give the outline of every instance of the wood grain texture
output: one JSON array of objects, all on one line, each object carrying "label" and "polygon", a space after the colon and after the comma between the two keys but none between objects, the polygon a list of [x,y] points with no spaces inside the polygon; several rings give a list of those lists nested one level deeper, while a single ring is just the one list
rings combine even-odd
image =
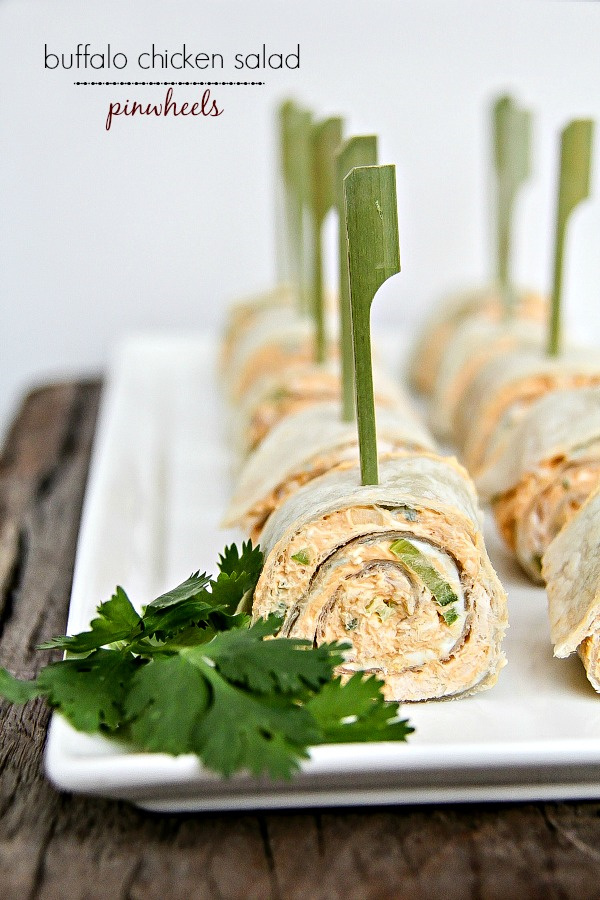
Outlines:
[{"label": "wood grain texture", "polygon": [[[206,898],[302,898],[306,900],[367,900],[444,898],[448,900],[503,900],[535,898],[598,898],[600,894],[600,803],[518,804],[336,810],[260,814],[154,815],[125,804],[57,793],[45,780],[40,765],[49,714],[38,700],[18,709],[0,704],[0,899],[5,900],[104,900],[162,900]],[[0,663],[21,676],[33,676],[51,655],[33,650],[38,642],[64,630],[78,525],[100,388],[95,382],[53,385],[28,395],[10,433],[0,464]]]}]

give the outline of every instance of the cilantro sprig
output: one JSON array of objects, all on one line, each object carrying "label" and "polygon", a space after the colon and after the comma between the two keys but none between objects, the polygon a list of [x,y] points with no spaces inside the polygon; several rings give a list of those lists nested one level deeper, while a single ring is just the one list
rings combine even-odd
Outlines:
[{"label": "cilantro sprig", "polygon": [[240,550],[233,544],[220,555],[216,580],[197,571],[181,584],[150,602],[139,615],[121,586],[107,602],[101,603],[88,631],[52,639],[40,647],[67,650],[67,658],[47,665],[33,682],[21,681],[0,667],[0,696],[18,705],[40,695],[78,730],[118,738],[139,751],[197,755],[207,767],[227,777],[238,771],[289,779],[314,744],[359,741],[404,740],[413,729],[398,714],[398,706],[384,702],[382,681],[358,673],[344,683],[335,673],[349,644],[331,643],[314,647],[307,640],[274,638],[283,621],[275,615],[251,623],[249,612],[263,561],[261,550],[248,542]]}]

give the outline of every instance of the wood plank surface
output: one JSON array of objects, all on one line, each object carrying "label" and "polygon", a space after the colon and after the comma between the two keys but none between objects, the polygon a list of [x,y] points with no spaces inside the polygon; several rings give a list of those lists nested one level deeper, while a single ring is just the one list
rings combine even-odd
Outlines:
[{"label": "wood plank surface", "polygon": [[[600,898],[600,802],[385,808],[237,814],[155,815],[126,804],[57,793],[45,779],[40,766],[49,715],[41,702],[35,701],[17,710],[0,703],[0,900],[94,900],[98,898],[145,900],[216,898],[302,898],[306,900],[378,900],[382,898],[442,898],[459,899]],[[51,655],[34,649],[36,644],[65,628],[79,518],[100,391],[98,382],[74,382],[47,386],[27,396],[9,434],[0,463],[0,663],[19,676],[32,677]]]}]

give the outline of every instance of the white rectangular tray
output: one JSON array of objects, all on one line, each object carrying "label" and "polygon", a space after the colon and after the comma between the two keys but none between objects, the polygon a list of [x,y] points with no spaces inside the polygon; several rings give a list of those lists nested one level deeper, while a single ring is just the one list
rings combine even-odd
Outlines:
[{"label": "white rectangular tray", "polygon": [[[487,543],[492,560],[509,593],[510,627],[505,643],[509,663],[493,690],[461,701],[408,705],[403,708],[416,730],[406,744],[335,745],[314,748],[302,771],[288,784],[243,777],[223,779],[203,769],[195,757],[127,752],[109,741],[77,733],[57,714],[52,719],[45,757],[46,773],[60,789],[131,800],[144,808],[169,811],[344,805],[528,799],[600,798],[600,700],[589,686],[578,659],[553,660],[547,624],[545,592],[529,585],[503,549],[492,527],[487,527]],[[108,599],[117,583],[123,585],[138,608],[198,569],[214,572],[219,551],[239,534],[218,528],[231,488],[232,456],[228,455],[225,401],[220,397],[216,377],[216,340],[214,335],[182,336],[135,337],[122,347],[110,374],[100,417],[83,512],[68,623],[69,634],[86,628],[99,602]]]}]

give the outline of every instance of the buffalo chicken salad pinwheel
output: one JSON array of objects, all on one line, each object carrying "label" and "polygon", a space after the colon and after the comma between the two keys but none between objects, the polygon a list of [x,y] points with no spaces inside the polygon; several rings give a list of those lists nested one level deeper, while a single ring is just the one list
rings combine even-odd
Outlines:
[{"label": "buffalo chicken salad pinwheel", "polygon": [[333,640],[350,641],[352,646],[340,671],[347,677],[357,671],[376,673],[384,679],[388,700],[415,701],[464,696],[493,686],[506,659],[500,645],[507,625],[507,597],[489,561],[483,540],[479,512],[472,482],[455,460],[420,451],[381,459],[379,484],[362,486],[357,464],[342,465],[303,486],[270,516],[261,539],[266,561],[255,592],[253,614],[257,618],[275,613],[284,618],[279,635],[306,638],[317,644]]},{"label": "buffalo chicken salad pinwheel", "polygon": [[[412,350],[409,365],[409,378],[414,389],[425,394],[431,394],[434,389],[446,348],[458,328],[467,321],[476,320],[501,323],[504,317],[504,303],[502,293],[498,286],[471,290],[453,295],[437,306],[425,324],[419,337]],[[523,290],[515,293],[514,315],[516,319],[535,322],[544,322],[547,312],[547,300],[536,292]]]},{"label": "buffalo chicken salad pinwheel", "polygon": [[577,651],[585,668],[588,679],[596,691],[600,693],[600,557],[598,550],[600,543],[600,488],[588,497],[586,502],[553,540],[543,558],[543,576],[547,584],[548,603],[551,634],[555,657],[564,658]]},{"label": "buffalo chicken salad pinwheel", "polygon": [[570,350],[558,357],[547,356],[529,349],[494,358],[482,368],[470,384],[457,411],[457,437],[462,437],[461,448],[465,464],[475,478],[500,455],[516,423],[523,418],[533,403],[548,393],[559,390],[588,387],[600,385],[600,354],[593,350]]},{"label": "buffalo chicken salad pinwheel", "polygon": [[482,498],[490,500],[499,529],[508,546],[515,552],[521,565],[534,581],[542,583],[541,562],[548,545],[600,483],[600,388],[581,388],[553,392],[535,402],[513,429],[501,454],[477,477],[476,484]]},{"label": "buffalo chicken salad pinwheel", "polygon": [[[258,541],[263,527],[270,514],[300,487],[343,462],[358,460],[358,437],[355,422],[345,422],[340,419],[339,402],[330,401],[302,408],[285,416],[267,435],[258,448],[249,456],[236,481],[236,487],[223,523],[225,527],[241,526],[254,542]],[[406,400],[394,408],[379,407],[377,411],[378,445],[381,452],[422,449],[434,450],[433,442]]]},{"label": "buffalo chicken salad pinwheel", "polygon": [[[337,409],[332,411],[332,418],[339,418],[341,391],[341,373],[338,361],[333,360],[324,364],[298,363],[291,365],[280,371],[258,378],[244,396],[235,412],[232,432],[234,444],[243,458],[256,449],[275,426],[290,415],[326,401],[337,402]],[[374,372],[375,400],[382,408],[397,409],[404,413],[408,408],[408,401],[399,384],[378,366]],[[408,416],[414,420],[412,412]]]}]

